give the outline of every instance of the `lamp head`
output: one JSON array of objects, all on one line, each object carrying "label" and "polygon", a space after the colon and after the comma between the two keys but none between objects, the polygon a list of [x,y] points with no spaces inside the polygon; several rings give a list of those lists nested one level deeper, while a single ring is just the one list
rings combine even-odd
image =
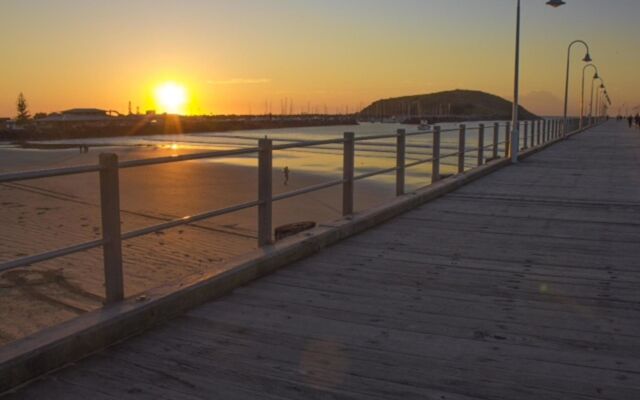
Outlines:
[{"label": "lamp head", "polygon": [[600,87],[600,89],[605,89],[605,88],[604,84],[601,84]]},{"label": "lamp head", "polygon": [[599,79],[599,76],[597,72],[594,74],[594,75],[593,79],[596,80],[594,79]]},{"label": "lamp head", "polygon": [[592,59],[589,53],[587,53],[583,59],[584,62],[591,62],[592,60]]},{"label": "lamp head", "polygon": [[567,3],[563,2],[565,1],[559,0],[549,0],[546,4],[555,8],[559,7]]}]

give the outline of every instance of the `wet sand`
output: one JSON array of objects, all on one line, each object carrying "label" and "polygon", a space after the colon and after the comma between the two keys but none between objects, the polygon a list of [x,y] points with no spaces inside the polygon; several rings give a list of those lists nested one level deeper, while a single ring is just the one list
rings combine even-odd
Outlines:
[{"label": "wet sand", "polygon": [[[79,175],[4,184],[0,184],[0,260],[4,261],[98,238],[101,234],[98,183],[97,174]],[[257,191],[257,170],[253,167],[214,162],[189,161],[121,171],[122,232],[255,199]],[[0,341],[0,345],[100,307],[104,297],[102,249],[95,249],[0,274]],[[186,276],[214,270],[223,271],[225,262],[256,248],[256,211],[252,209],[123,242],[126,297],[130,297]],[[176,152],[169,149],[145,147],[109,148],[91,148],[86,154],[73,150],[19,150],[0,148],[0,171],[4,172],[95,163],[100,152],[111,151],[118,153],[122,160],[170,155]],[[274,204],[274,227],[288,223],[308,220],[320,223],[340,218],[341,189],[336,187]],[[372,182],[357,182],[356,187],[357,210],[366,209],[393,198],[393,187]],[[288,186],[284,186],[282,170],[274,170],[274,193],[280,193],[327,181],[336,177],[292,171]]]}]

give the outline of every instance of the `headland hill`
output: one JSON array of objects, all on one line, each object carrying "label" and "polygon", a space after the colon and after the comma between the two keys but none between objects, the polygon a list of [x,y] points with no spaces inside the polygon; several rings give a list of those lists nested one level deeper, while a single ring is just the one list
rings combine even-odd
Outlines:
[{"label": "headland hill", "polygon": [[[470,90],[456,90],[448,91],[383,99],[374,102],[359,113],[359,119],[365,121],[377,121],[394,122],[410,124],[418,124],[425,120],[432,124],[451,122],[503,120],[511,120],[513,103],[498,96],[480,91]],[[523,120],[532,120],[540,118],[520,105],[519,110],[519,117]]]},{"label": "headland hill", "polygon": [[[122,136],[139,136],[184,133],[225,132],[231,131],[323,126],[355,125],[359,122],[391,122],[409,124],[458,122],[488,120],[507,120],[511,118],[512,106],[511,102],[495,95],[479,91],[467,90],[452,90],[434,93],[407,96],[377,100],[357,113],[336,115],[312,114],[282,115],[229,115],[207,116],[183,116],[151,113],[122,115],[116,112],[90,108],[79,108],[51,114],[38,113],[34,117],[20,123],[9,119],[0,122],[0,140],[8,140],[18,142],[48,140],[113,137]],[[520,118],[524,120],[538,119],[539,117],[520,106]]]}]

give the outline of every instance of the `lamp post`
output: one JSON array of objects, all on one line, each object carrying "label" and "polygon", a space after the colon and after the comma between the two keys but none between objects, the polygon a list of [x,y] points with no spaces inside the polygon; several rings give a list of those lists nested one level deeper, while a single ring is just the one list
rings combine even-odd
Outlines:
[{"label": "lamp post", "polygon": [[[595,71],[594,79],[597,79],[599,76],[597,67],[593,64],[589,63],[591,64],[588,64],[583,67],[582,76],[581,97],[581,101],[580,122],[580,128],[581,130],[583,126],[584,112],[584,96],[585,76],[585,72],[587,68],[592,67]],[[591,108],[590,111],[591,113]]]},{"label": "lamp post", "polygon": [[598,75],[594,75],[594,76],[591,83],[591,93],[589,119],[590,117],[590,124],[594,123],[593,122],[593,98],[595,85],[594,84],[597,79],[601,79]]},{"label": "lamp post", "polygon": [[[600,95],[603,89],[605,88],[604,83],[600,83],[602,84],[598,87],[596,94],[596,119],[599,119],[600,117]],[[602,79],[599,80],[602,82]]]},{"label": "lamp post", "polygon": [[583,61],[588,63],[592,61],[588,44],[582,40],[575,40],[569,44],[567,52],[567,61],[566,70],[565,89],[564,108],[563,119],[563,137],[566,137],[567,123],[568,103],[570,70],[571,52],[572,47],[577,44],[581,44],[585,46],[587,51]]},{"label": "lamp post", "polygon": [[[521,9],[521,1],[517,0],[516,23],[516,34],[515,57],[514,91],[513,107],[512,116],[511,147],[510,151],[512,163],[518,163],[519,141],[519,118],[518,114],[519,108],[519,83],[520,61],[520,31]],[[546,4],[555,8],[567,4],[562,0],[550,0],[546,2]]]},{"label": "lamp post", "polygon": [[603,118],[606,118],[608,114],[608,109],[611,104],[607,89],[605,88],[603,92],[603,96],[601,99],[601,113]]}]

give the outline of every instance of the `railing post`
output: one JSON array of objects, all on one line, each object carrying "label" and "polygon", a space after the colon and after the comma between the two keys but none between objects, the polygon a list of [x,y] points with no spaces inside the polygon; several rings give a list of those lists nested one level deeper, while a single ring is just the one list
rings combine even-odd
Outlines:
[{"label": "railing post", "polygon": [[105,303],[110,304],[123,300],[124,294],[121,241],[120,210],[119,179],[118,158],[116,154],[110,153],[103,153],[99,155],[100,168],[100,187],[101,209],[103,244],[103,257],[105,281],[106,300]]},{"label": "railing post", "polygon": [[537,145],[540,145],[542,142],[541,134],[542,132],[542,120],[538,120],[537,123]]},{"label": "railing post", "polygon": [[485,125],[483,124],[479,124],[478,137],[478,152],[477,157],[478,155],[477,165],[480,166],[483,164],[484,160],[484,143]]},{"label": "railing post", "polygon": [[466,129],[466,125],[461,124],[459,128],[459,135],[458,158],[458,173],[463,173],[465,169],[465,152],[466,144],[465,146]]},{"label": "railing post", "polygon": [[432,178],[431,182],[432,184],[436,182],[440,179],[440,153],[441,133],[441,129],[438,125],[433,129],[432,160]]},{"label": "railing post", "polygon": [[543,133],[542,135],[543,139],[543,143],[545,143],[548,141],[547,136],[547,131],[548,121],[545,119],[543,119],[542,123]]},{"label": "railing post", "polygon": [[493,124],[493,153],[492,155],[494,160],[499,157],[498,156],[498,144],[500,141],[500,124],[496,122],[496,123]]},{"label": "railing post", "polygon": [[528,121],[523,121],[524,128],[523,141],[523,149],[527,149],[528,147],[528,130],[529,126]]},{"label": "railing post", "polygon": [[354,192],[354,171],[355,151],[354,132],[344,132],[344,139],[343,162],[343,203],[342,208],[343,216],[347,216],[353,214]]},{"label": "railing post", "polygon": [[506,122],[505,142],[505,157],[509,157],[510,153],[511,141],[511,124],[510,122]]},{"label": "railing post", "polygon": [[499,123],[494,123],[493,140],[493,149],[492,156],[493,160],[498,158],[498,153],[499,133]]},{"label": "railing post", "polygon": [[396,195],[400,196],[404,194],[405,186],[405,161],[406,139],[406,131],[403,129],[398,129],[397,132],[396,162]]},{"label": "railing post", "polygon": [[258,168],[258,198],[259,202],[258,209],[258,246],[260,247],[268,245],[272,243],[272,155],[272,139],[259,139]]},{"label": "railing post", "polygon": [[531,123],[531,134],[530,147],[535,147],[536,131],[537,121],[533,120]]}]

